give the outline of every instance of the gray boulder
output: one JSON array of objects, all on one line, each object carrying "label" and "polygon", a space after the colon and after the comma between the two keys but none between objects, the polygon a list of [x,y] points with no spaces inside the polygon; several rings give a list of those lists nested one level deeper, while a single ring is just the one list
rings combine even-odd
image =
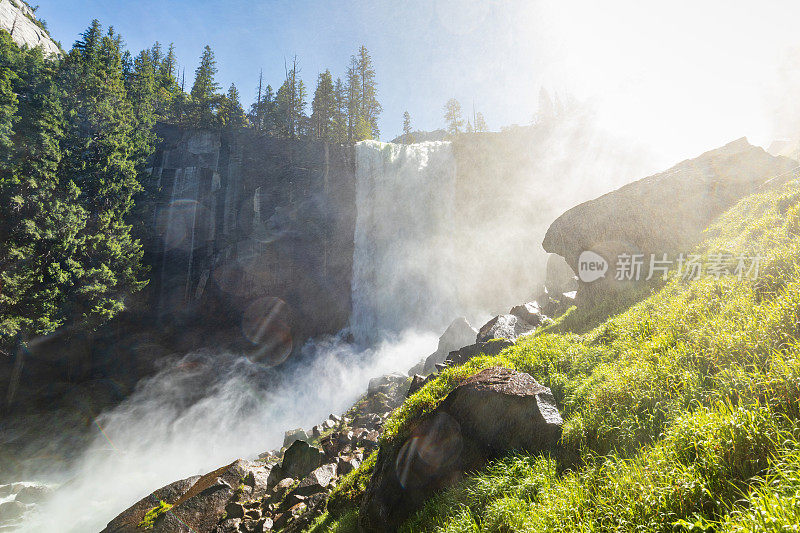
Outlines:
[{"label": "gray boulder", "polygon": [[331,463],[322,466],[314,470],[299,483],[298,487],[292,492],[304,496],[309,496],[326,490],[334,481],[337,477],[337,464]]},{"label": "gray boulder", "polygon": [[169,533],[179,531],[193,531],[203,533],[215,531],[230,504],[239,496],[239,490],[243,490],[251,497],[257,492],[257,488],[267,476],[268,468],[262,463],[252,463],[241,459],[202,476],[198,476],[175,482],[156,491],[119,515],[109,523],[102,533],[141,533],[141,528],[137,527],[147,513],[162,501],[173,506],[169,510],[157,518],[151,531],[155,533]]},{"label": "gray boulder", "polygon": [[403,383],[408,378],[400,373],[393,373],[370,379],[368,386],[368,394],[373,394],[380,391],[382,389]]},{"label": "gray boulder", "polygon": [[283,443],[283,447],[287,447],[298,440],[308,441],[308,437],[307,433],[301,428],[297,428],[297,429],[286,431]]},{"label": "gray boulder", "polygon": [[8,521],[13,521],[22,517],[28,507],[21,502],[15,501],[10,501],[0,504],[0,523]]},{"label": "gray boulder", "polygon": [[[788,179],[797,162],[788,158],[772,156],[759,147],[750,145],[744,137],[724,146],[678,164],[666,171],[631,183],[605,195],[572,208],[557,218],[549,227],[542,244],[545,250],[563,257],[573,272],[580,275],[579,258],[583,252],[590,251],[600,255],[609,267],[604,277],[578,282],[578,299],[591,303],[605,298],[607,294],[627,287],[632,282],[615,280],[615,268],[620,254],[641,254],[647,262],[653,253],[659,260],[666,254],[674,260],[676,254],[690,251],[699,241],[703,232],[716,218],[740,199],[755,192],[763,186],[775,186]],[[781,175],[782,179],[770,180]]]},{"label": "gray boulder", "polygon": [[270,486],[285,478],[302,479],[315,469],[322,465],[325,457],[324,452],[318,448],[311,446],[305,441],[298,440],[291,444],[289,448],[284,452],[283,460],[279,466],[275,466],[270,473]]},{"label": "gray boulder", "polygon": [[530,325],[538,327],[538,326],[542,325],[544,318],[542,311],[539,305],[535,300],[521,305],[515,306],[510,309],[509,314],[513,315]]},{"label": "gray boulder", "polygon": [[[440,338],[438,343],[437,350],[426,359],[421,372],[423,374],[429,374],[435,370],[435,365],[443,363],[451,351],[456,350],[473,342],[477,332],[464,317],[459,317],[451,323]],[[418,366],[412,370],[418,371]]]},{"label": "gray boulder", "polygon": [[532,453],[556,451],[561,432],[562,420],[550,390],[536,382],[530,375],[494,366],[466,379],[447,396],[434,411],[419,422],[405,441],[380,450],[373,475],[368,485],[359,514],[359,525],[362,532],[392,533],[434,493],[452,486],[467,473],[484,467],[487,461],[517,449]]},{"label": "gray boulder", "polygon": [[514,345],[514,342],[506,339],[493,339],[486,342],[478,342],[464,347],[459,350],[450,353],[447,360],[450,366],[460,365],[481,354],[491,356],[499,354],[504,349]]},{"label": "gray boulder", "polygon": [[493,339],[505,339],[512,342],[516,341],[518,337],[532,332],[537,326],[524,321],[512,314],[498,315],[482,326],[477,335],[477,342],[480,343],[489,341]]}]

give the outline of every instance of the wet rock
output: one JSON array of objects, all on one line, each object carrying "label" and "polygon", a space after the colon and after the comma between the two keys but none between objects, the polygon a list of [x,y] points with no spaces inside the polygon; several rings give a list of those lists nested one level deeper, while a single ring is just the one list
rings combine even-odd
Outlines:
[{"label": "wet rock", "polygon": [[355,458],[338,457],[337,460],[337,474],[339,477],[343,476],[356,469],[360,466],[360,462]]},{"label": "wet rock", "polygon": [[[154,508],[161,501],[172,505],[171,509],[156,520],[152,533],[162,533],[182,531],[189,529],[200,532],[214,531],[224,514],[228,519],[226,508],[237,493],[235,489],[248,480],[256,485],[256,479],[264,479],[267,475],[268,469],[264,464],[238,460],[205,475],[177,482],[160,489],[122,513],[109,524],[103,533],[140,533],[138,525],[148,511]],[[249,485],[244,486],[252,492],[253,487]]]},{"label": "wet rock", "polygon": [[295,505],[286,511],[277,516],[274,520],[273,527],[274,530],[279,530],[285,526],[288,522],[301,516],[308,506],[303,501]]},{"label": "wet rock", "polygon": [[292,492],[304,496],[309,496],[313,494],[325,491],[337,477],[337,466],[334,462],[322,466],[314,470],[305,478],[301,482]]},{"label": "wet rock", "polygon": [[556,254],[550,254],[547,261],[546,268],[545,285],[549,291],[558,294],[577,290],[578,286],[576,274],[564,258]]},{"label": "wet rock", "polygon": [[477,343],[486,342],[495,339],[505,339],[514,343],[518,337],[532,332],[535,328],[535,326],[526,322],[511,314],[496,316],[484,325],[478,332],[477,339]]},{"label": "wet rock", "polygon": [[491,356],[496,355],[506,348],[512,346],[514,342],[504,339],[493,339],[487,342],[481,342],[466,346],[457,351],[451,352],[447,358],[451,366],[463,364],[472,358],[482,354]]},{"label": "wet rock", "polygon": [[241,503],[235,502],[229,502],[225,507],[226,518],[239,519],[244,518],[245,512],[244,506]]},{"label": "wet rock", "polygon": [[519,319],[533,326],[541,326],[543,319],[543,315],[538,303],[536,301],[512,307],[508,313],[515,316]]},{"label": "wet rock", "polygon": [[0,522],[17,520],[22,517],[28,507],[20,501],[10,501],[0,504]]},{"label": "wet rock", "polygon": [[422,388],[426,384],[434,378],[434,376],[430,375],[426,377],[418,374],[415,374],[412,379],[409,389],[407,393],[407,397],[409,397]]},{"label": "wet rock", "polygon": [[103,531],[103,533],[139,533],[138,525],[144,517],[144,515],[160,501],[170,504],[174,504],[179,498],[188,492],[202,476],[194,476],[186,479],[174,482],[159,489],[141,500],[123,512],[111,521]]},{"label": "wet rock", "polygon": [[402,384],[408,377],[398,373],[393,373],[374,378],[369,381],[368,390],[368,394],[375,393],[388,386]]},{"label": "wet rock", "polygon": [[214,533],[238,533],[242,524],[242,520],[238,518],[227,518],[219,522],[221,523],[214,528]]},{"label": "wet rock", "polygon": [[324,452],[318,448],[309,445],[307,442],[298,440],[293,443],[284,453],[283,459],[280,465],[275,466],[270,473],[268,485],[270,486],[282,479],[287,478],[302,479],[312,471],[322,465],[325,457]]},{"label": "wet rock", "polygon": [[464,317],[459,317],[451,323],[440,338],[438,345],[437,350],[426,359],[421,374],[429,374],[434,371],[436,364],[440,364],[444,362],[450,352],[458,349],[474,342],[477,332]]},{"label": "wet rock", "polygon": [[435,410],[419,422],[405,441],[380,451],[373,476],[368,486],[359,514],[361,531],[386,533],[396,531],[400,524],[437,491],[452,486],[467,472],[482,468],[487,461],[513,450],[522,450],[532,453],[556,450],[561,431],[562,421],[550,390],[536,382],[530,375],[499,367],[492,367],[464,380],[445,398]]},{"label": "wet rock", "polygon": [[272,492],[270,496],[269,501],[273,502],[279,502],[283,500],[288,492],[295,486],[296,482],[293,478],[284,478],[277,483],[272,489]]},{"label": "wet rock", "polygon": [[296,429],[285,432],[285,435],[283,443],[283,447],[287,447],[298,440],[308,441],[308,436],[305,431],[301,427]]},{"label": "wet rock", "polygon": [[44,485],[31,485],[20,490],[17,494],[16,501],[24,503],[40,503],[51,494],[53,493],[53,489]]}]

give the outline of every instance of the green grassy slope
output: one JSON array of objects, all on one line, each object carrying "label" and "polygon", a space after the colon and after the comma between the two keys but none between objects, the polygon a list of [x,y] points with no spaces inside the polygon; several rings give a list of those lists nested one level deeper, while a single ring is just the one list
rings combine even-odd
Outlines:
[{"label": "green grassy slope", "polygon": [[[718,253],[763,257],[758,279],[739,279],[733,275],[684,281],[675,275],[640,302],[601,323],[597,311],[583,314],[576,310],[559,323],[493,357],[477,357],[463,366],[446,370],[441,377],[412,396],[387,423],[381,444],[384,450],[402,443],[417,418],[433,409],[462,378],[488,366],[501,365],[527,372],[552,389],[564,417],[563,443],[573,461],[517,455],[499,461],[435,498],[405,525],[405,531],[664,531],[687,530],[753,531],[796,531],[800,512],[800,182],[793,182],[743,199],[707,230],[707,239],[696,252],[709,258]],[[313,531],[354,531],[354,510],[370,464],[346,479],[337,491],[336,517],[324,515]]]}]

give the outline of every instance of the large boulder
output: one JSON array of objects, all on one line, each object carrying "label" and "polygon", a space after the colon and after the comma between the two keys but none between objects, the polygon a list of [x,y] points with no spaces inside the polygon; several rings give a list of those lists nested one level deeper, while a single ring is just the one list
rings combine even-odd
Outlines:
[{"label": "large boulder", "polygon": [[468,472],[483,468],[487,461],[517,449],[531,453],[555,451],[561,434],[562,420],[550,390],[536,382],[530,375],[501,367],[492,367],[466,379],[454,389],[436,409],[420,421],[403,442],[381,447],[373,475],[368,485],[359,515],[359,525],[363,531],[386,533],[396,531],[400,524],[437,491],[452,486]]},{"label": "large boulder", "polygon": [[575,273],[570,266],[562,256],[555,254],[549,254],[546,266],[545,282],[544,284],[549,292],[557,294],[573,291],[577,289],[577,279]]},{"label": "large boulder", "polygon": [[320,449],[310,445],[306,442],[301,440],[297,440],[291,444],[284,454],[281,464],[274,467],[270,473],[268,484],[271,486],[284,478],[303,479],[311,472],[322,465],[325,459],[325,453]]},{"label": "large boulder", "polygon": [[518,337],[532,332],[539,324],[531,324],[515,315],[512,314],[498,315],[482,326],[478,333],[476,338],[478,343],[484,343],[494,339],[504,339],[512,342],[516,341]]},{"label": "large boulder", "polygon": [[459,317],[451,323],[440,338],[436,351],[427,358],[421,372],[418,368],[412,369],[428,375],[435,370],[435,365],[443,363],[451,351],[457,350],[465,346],[473,343],[478,331],[471,326],[465,317]]},{"label": "large boulder", "polygon": [[513,345],[514,342],[504,339],[493,339],[488,341],[475,343],[450,353],[446,362],[449,366],[460,365],[479,355],[486,355],[491,356],[499,354],[503,350]]},{"label": "large boulder", "polygon": [[524,322],[533,326],[541,326],[545,318],[537,301],[533,301],[527,303],[515,306],[510,309],[509,314],[513,315]]},{"label": "large boulder", "polygon": [[102,533],[138,533],[142,530],[139,526],[147,513],[159,507],[162,502],[170,507],[159,513],[150,530],[156,533],[164,533],[180,531],[194,531],[198,533],[212,533],[225,515],[227,507],[237,498],[245,495],[249,498],[265,490],[264,481],[267,476],[267,467],[262,464],[238,460],[203,476],[198,476],[175,482],[156,491],[119,515],[109,523]]},{"label": "large boulder", "polygon": [[304,441],[308,440],[308,436],[306,432],[301,427],[296,429],[287,431],[285,433],[283,445],[284,447],[288,447],[293,443],[298,440],[302,440]]},{"label": "large boulder", "polygon": [[[754,192],[775,176],[782,177],[771,182],[776,184],[790,177],[788,172],[796,166],[796,162],[784,157],[775,157],[741,139],[705,153],[694,159],[684,161],[665,171],[626,185],[619,189],[574,207],[557,218],[548,229],[542,244],[546,251],[562,256],[573,271],[579,275],[579,300],[595,301],[609,292],[626,286],[626,282],[615,282],[617,259],[621,254],[643,254],[647,269],[651,253],[660,259],[691,250],[711,222],[740,199]],[[583,252],[593,252],[601,257],[607,265],[606,276],[595,279],[593,263],[602,263],[594,254],[583,260],[586,274],[582,276],[579,260]]]}]

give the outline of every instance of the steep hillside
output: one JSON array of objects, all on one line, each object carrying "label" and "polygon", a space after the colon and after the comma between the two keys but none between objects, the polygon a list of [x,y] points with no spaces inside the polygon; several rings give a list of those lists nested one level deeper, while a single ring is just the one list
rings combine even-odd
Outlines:
[{"label": "steep hillside", "polygon": [[43,23],[37,19],[34,11],[24,0],[0,0],[0,29],[6,30],[17,44],[21,46],[26,45],[32,48],[40,46],[46,56],[60,55],[62,53],[60,47],[51,37]]},{"label": "steep hillside", "polygon": [[[400,447],[419,424],[460,381],[480,370],[497,365],[524,371],[551,389],[564,418],[560,453],[536,455],[519,454],[502,458],[434,498],[402,528],[406,531],[604,531],[717,529],[727,531],[786,531],[800,520],[795,498],[800,484],[800,360],[798,350],[800,310],[800,182],[794,181],[747,197],[724,214],[704,233],[705,241],[696,250],[705,260],[719,253],[748,257],[761,256],[758,275],[683,278],[673,272],[668,282],[644,300],[582,335],[556,333],[557,323],[492,357],[483,356],[446,371],[409,398],[386,423],[378,457]],[[323,517],[312,531],[355,531],[361,492],[368,485],[370,462],[342,481],[333,496],[350,502]],[[575,309],[566,319],[577,325],[591,319]]]}]

